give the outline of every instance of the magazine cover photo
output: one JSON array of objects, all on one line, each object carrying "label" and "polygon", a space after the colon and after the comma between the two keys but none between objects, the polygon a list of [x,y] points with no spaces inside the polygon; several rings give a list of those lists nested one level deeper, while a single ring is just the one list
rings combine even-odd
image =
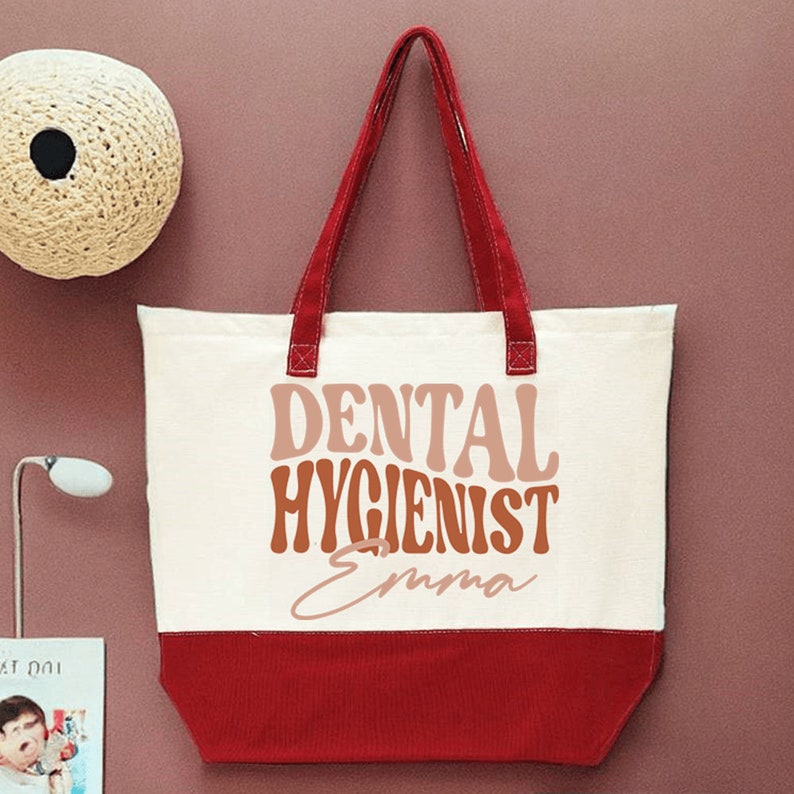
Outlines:
[{"label": "magazine cover photo", "polygon": [[93,794],[102,790],[102,742],[104,675],[104,646],[101,640],[75,639],[51,640],[0,640],[0,794],[23,792],[27,794]]}]

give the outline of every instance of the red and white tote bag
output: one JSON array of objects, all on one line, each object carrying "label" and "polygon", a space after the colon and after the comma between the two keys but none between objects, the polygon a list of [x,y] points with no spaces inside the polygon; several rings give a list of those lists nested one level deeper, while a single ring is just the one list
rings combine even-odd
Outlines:
[{"label": "red and white tote bag", "polygon": [[[151,548],[164,685],[207,762],[318,762],[439,759],[530,760],[596,765],[603,758],[657,672],[662,650],[667,402],[671,372],[673,305],[531,311],[523,276],[483,175],[444,48],[432,30],[413,27],[400,38],[389,56],[329,217],[287,315],[231,314],[139,307],[145,362]],[[427,50],[480,310],[469,313],[324,312],[341,237],[386,124],[408,50],[417,38]]]}]

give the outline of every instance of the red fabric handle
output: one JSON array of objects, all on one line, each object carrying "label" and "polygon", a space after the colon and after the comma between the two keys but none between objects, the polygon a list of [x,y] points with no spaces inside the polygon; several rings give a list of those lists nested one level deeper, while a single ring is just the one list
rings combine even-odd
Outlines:
[{"label": "red fabric handle", "polygon": [[536,370],[536,349],[527,290],[507,233],[487,185],[466,120],[447,54],[438,36],[428,28],[419,26],[407,30],[396,42],[384,67],[335,200],[304,274],[292,308],[293,322],[286,374],[293,376],[316,377],[323,315],[326,309],[332,274],[345,228],[388,121],[401,75],[412,44],[418,37],[423,41],[432,69],[435,96],[441,122],[442,132],[451,167],[480,310],[488,311],[501,310],[505,318],[507,374],[533,374]]}]

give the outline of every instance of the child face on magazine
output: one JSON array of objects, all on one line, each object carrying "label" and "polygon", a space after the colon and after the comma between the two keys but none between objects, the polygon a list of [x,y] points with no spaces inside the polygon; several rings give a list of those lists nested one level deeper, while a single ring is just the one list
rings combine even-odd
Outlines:
[{"label": "child face on magazine", "polygon": [[46,728],[38,716],[30,712],[23,712],[20,716],[5,723],[0,730],[0,765],[13,767],[18,770],[23,771],[36,762],[45,744]]}]

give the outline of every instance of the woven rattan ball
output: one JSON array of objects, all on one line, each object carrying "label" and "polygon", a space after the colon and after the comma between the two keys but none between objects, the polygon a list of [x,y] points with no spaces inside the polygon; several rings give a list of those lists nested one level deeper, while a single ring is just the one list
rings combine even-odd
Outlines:
[{"label": "woven rattan ball", "polygon": [[143,71],[109,57],[89,52],[68,50],[36,50],[17,53],[0,61],[0,251],[27,270],[56,279],[104,275],[125,266],[145,251],[158,235],[178,196],[182,169],[182,151],[176,119],[166,97]]}]

